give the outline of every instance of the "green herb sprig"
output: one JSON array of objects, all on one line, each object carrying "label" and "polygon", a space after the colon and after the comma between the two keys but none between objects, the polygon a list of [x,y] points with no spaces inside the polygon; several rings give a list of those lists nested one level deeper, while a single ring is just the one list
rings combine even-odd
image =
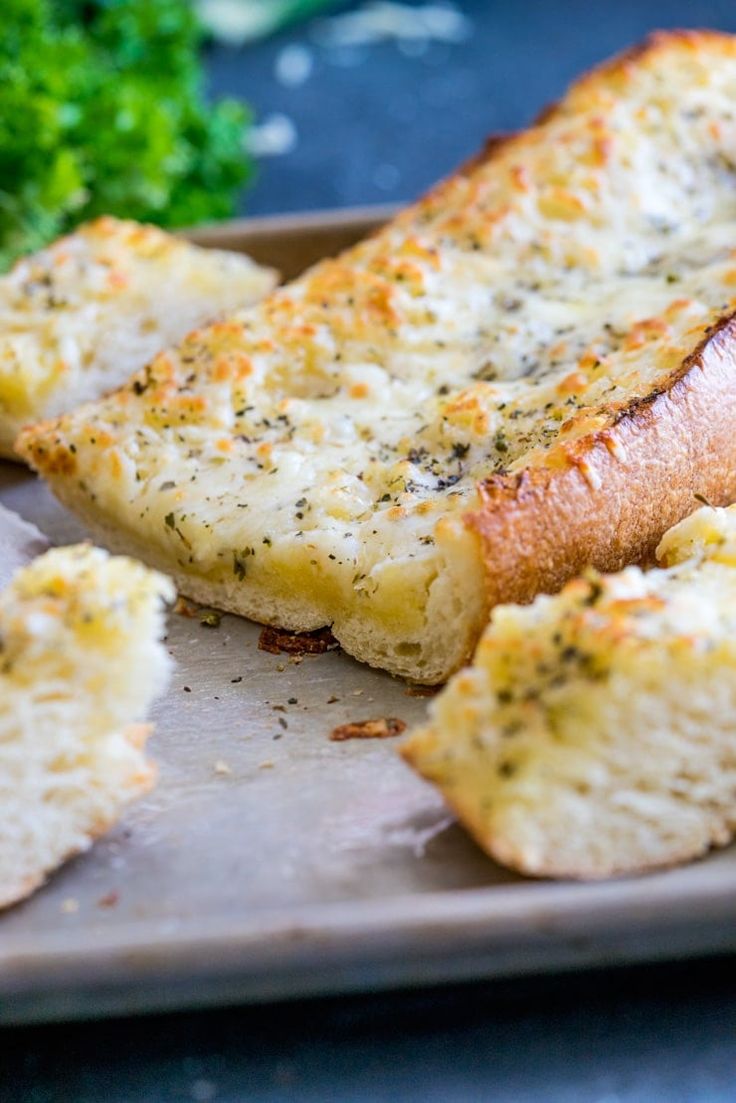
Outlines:
[{"label": "green herb sprig", "polygon": [[209,105],[204,98],[199,50],[201,31],[189,0],[3,0],[0,40],[0,268],[5,268],[21,253],[38,248],[82,220],[105,212],[173,227],[229,216],[252,166],[243,152],[243,136],[249,117],[243,105],[228,99]]}]

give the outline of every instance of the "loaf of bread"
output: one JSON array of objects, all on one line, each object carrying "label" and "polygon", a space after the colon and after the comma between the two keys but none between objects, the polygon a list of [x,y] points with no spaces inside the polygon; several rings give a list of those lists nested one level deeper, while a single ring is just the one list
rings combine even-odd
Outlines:
[{"label": "loaf of bread", "polygon": [[736,498],[736,162],[736,38],[705,32],[662,34],[584,77],[531,130],[495,144],[378,233],[334,260],[326,260],[248,311],[197,332],[157,358],[116,394],[23,432],[17,448],[104,543],[133,553],[174,576],[182,592],[197,600],[300,632],[329,625],[346,652],[424,684],[442,681],[470,657],[493,605],[557,589],[587,564],[611,571],[652,554],[663,531],[693,510],[696,492],[720,506]]},{"label": "loaf of bread", "polygon": [[436,784],[480,846],[499,862],[528,875],[570,878],[599,878],[639,872],[690,860],[730,841],[736,830],[736,509],[701,508],[666,534],[657,553],[663,567],[644,573],[636,566],[606,577],[593,572],[571,582],[555,597],[539,596],[532,605],[496,607],[471,667],[458,673],[432,705],[428,726],[412,735],[401,749],[406,760],[423,776]]},{"label": "loaf of bread", "polygon": [[188,331],[226,311],[252,303],[274,288],[275,274],[241,255],[199,248],[151,226],[104,217],[87,224],[38,253],[19,260],[9,274],[0,278],[0,455],[13,456],[13,442],[22,424],[66,411],[120,386],[162,349],[185,336]]},{"label": "loaf of bread", "polygon": [[163,601],[174,597],[169,581],[136,563],[85,545],[49,551],[19,571],[0,597],[0,633],[2,665],[0,669],[0,908],[29,895],[66,858],[85,849],[116,820],[124,806],[152,786],[154,771],[143,750],[149,727],[142,724],[151,701],[166,683],[170,658],[159,640],[163,631]]}]

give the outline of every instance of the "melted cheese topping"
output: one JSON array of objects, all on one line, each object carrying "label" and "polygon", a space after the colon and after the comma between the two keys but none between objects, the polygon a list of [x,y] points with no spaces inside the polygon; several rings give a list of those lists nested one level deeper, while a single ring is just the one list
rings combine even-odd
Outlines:
[{"label": "melted cheese topping", "polygon": [[336,259],[323,262],[258,306],[193,335],[160,357],[125,390],[32,435],[26,448],[41,471],[58,480],[77,480],[79,493],[92,499],[91,511],[163,548],[181,571],[310,595],[327,622],[367,595],[372,615],[403,620],[408,639],[421,635],[421,608],[442,565],[436,549],[448,519],[476,504],[478,479],[544,462],[579,436],[612,423],[622,406],[660,385],[703,340],[713,323],[736,307],[736,41],[724,36],[682,36],[657,43],[635,61],[623,60],[581,81],[544,123],[503,145],[490,159],[455,176],[376,235]]},{"label": "melted cheese topping", "polygon": [[274,274],[240,255],[200,249],[152,227],[105,217],[85,225],[42,251],[19,261],[10,273],[0,279],[0,438],[9,445],[21,422],[66,410],[118,386],[168,344],[181,339],[187,331],[223,311],[250,304],[274,287]]}]

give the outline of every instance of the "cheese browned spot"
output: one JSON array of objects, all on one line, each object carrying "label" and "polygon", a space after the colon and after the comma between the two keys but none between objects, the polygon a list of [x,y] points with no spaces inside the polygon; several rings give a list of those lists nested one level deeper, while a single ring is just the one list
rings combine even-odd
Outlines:
[{"label": "cheese browned spot", "polygon": [[190,597],[299,632],[329,625],[345,651],[419,682],[441,682],[470,655],[493,602],[558,586],[588,560],[609,569],[650,551],[666,526],[691,510],[696,489],[719,503],[736,490],[736,414],[727,329],[716,336],[714,327],[736,304],[736,39],[705,33],[668,35],[580,80],[540,125],[504,142],[447,181],[377,234],[336,259],[325,261],[257,306],[200,331],[159,357],[118,394],[23,434],[19,447],[60,496],[114,547],[134,551],[173,574]]}]

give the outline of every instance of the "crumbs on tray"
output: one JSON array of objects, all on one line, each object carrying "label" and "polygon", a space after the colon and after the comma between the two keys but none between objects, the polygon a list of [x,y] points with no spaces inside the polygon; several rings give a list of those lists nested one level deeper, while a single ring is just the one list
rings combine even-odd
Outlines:
[{"label": "crumbs on tray", "polygon": [[385,718],[355,722],[349,722],[334,728],[329,737],[331,741],[345,741],[351,739],[366,739],[394,737],[403,733],[407,726],[405,722],[396,717]]}]

